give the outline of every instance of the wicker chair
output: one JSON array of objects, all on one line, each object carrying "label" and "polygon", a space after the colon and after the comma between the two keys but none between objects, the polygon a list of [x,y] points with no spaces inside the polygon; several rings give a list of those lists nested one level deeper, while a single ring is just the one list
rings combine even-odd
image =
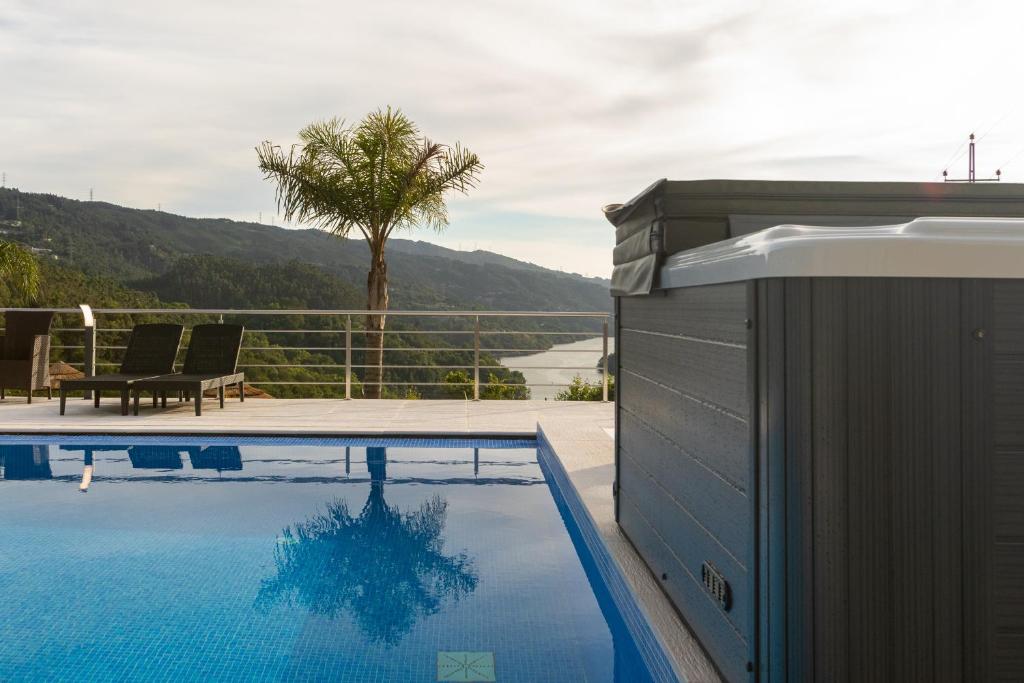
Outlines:
[{"label": "wicker chair", "polygon": [[52,311],[10,311],[5,314],[5,335],[0,338],[0,399],[5,398],[6,388],[23,390],[27,392],[28,403],[32,403],[32,391],[47,389],[47,398],[52,398],[49,369],[50,328],[54,314]]}]

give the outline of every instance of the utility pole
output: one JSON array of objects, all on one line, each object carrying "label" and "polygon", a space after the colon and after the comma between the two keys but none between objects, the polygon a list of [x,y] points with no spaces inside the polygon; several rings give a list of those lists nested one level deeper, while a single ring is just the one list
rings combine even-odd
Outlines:
[{"label": "utility pole", "polygon": [[6,188],[6,172],[2,172],[2,180],[0,180],[0,187]]},{"label": "utility pole", "polygon": [[93,188],[90,188],[89,191],[89,201],[92,202],[94,197]]},{"label": "utility pole", "polygon": [[968,159],[969,165],[967,178],[954,179],[948,177],[948,170],[944,169],[942,173],[944,182],[974,183],[977,182],[999,182],[1001,179],[1001,169],[995,170],[995,177],[983,178],[976,178],[975,134],[971,133],[969,137],[969,142]]}]

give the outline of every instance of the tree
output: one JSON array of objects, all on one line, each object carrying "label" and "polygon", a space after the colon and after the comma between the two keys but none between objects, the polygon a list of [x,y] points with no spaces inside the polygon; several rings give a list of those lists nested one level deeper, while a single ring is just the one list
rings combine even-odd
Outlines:
[{"label": "tree", "polygon": [[14,243],[0,240],[0,280],[10,283],[12,289],[26,296],[33,297],[38,292],[39,282],[39,267],[35,259],[29,251]]},{"label": "tree", "polygon": [[[457,143],[450,147],[421,137],[418,127],[399,110],[389,107],[370,114],[353,127],[338,118],[311,123],[299,132],[300,145],[294,145],[287,151],[267,140],[257,147],[259,165],[266,179],[275,181],[278,206],[286,219],[309,223],[342,238],[359,233],[368,243],[371,259],[367,280],[367,310],[380,313],[388,309],[388,283],[385,246],[393,231],[425,226],[440,230],[449,224],[445,196],[450,190],[465,193],[475,186],[483,166],[477,156]],[[368,398],[380,398],[381,392],[385,315],[372,313],[366,319],[367,354],[364,387]]]},{"label": "tree", "polygon": [[421,617],[439,613],[448,601],[456,601],[474,592],[480,580],[473,560],[464,553],[444,553],[447,501],[436,494],[422,502],[418,510],[404,511],[386,502],[384,495],[387,459],[386,448],[367,447],[367,465],[371,480],[369,496],[361,512],[354,516],[343,499],[328,504],[325,511],[284,529],[274,553],[277,575],[263,581],[255,604],[265,610],[279,603],[304,605],[311,613],[332,618],[348,612],[369,640],[395,646]]}]

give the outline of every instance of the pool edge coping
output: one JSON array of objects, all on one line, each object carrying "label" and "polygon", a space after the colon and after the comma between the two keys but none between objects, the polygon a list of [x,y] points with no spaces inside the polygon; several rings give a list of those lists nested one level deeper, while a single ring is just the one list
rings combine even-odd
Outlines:
[{"label": "pool edge coping", "polygon": [[[614,438],[594,422],[548,418],[537,424],[538,450],[547,449],[560,470],[565,476],[564,488],[580,502],[579,514],[574,514],[578,526],[583,529],[579,516],[596,534],[595,543],[600,543],[599,553],[606,553],[628,592],[624,609],[611,589],[617,578],[602,575],[631,633],[639,644],[645,637],[634,632],[627,615],[631,611],[628,602],[635,604],[634,617],[639,616],[650,631],[659,649],[666,656],[675,680],[709,682],[723,680],[697,638],[672,604],[658,581],[614,519],[612,486],[614,478]],[[591,554],[597,557],[593,549],[588,547]]]},{"label": "pool edge coping", "polygon": [[577,528],[595,567],[639,652],[646,667],[653,680],[659,683],[670,683],[687,680],[677,667],[666,646],[643,607],[638,596],[631,590],[624,571],[603,539],[598,527],[557,452],[545,434],[542,426],[538,424],[537,439],[539,464],[550,473],[553,484],[564,501],[568,512]]}]

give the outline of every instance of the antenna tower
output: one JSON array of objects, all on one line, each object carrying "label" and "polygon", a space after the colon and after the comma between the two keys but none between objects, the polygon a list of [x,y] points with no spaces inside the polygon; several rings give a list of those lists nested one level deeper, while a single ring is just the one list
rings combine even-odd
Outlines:
[{"label": "antenna tower", "polygon": [[948,177],[948,169],[944,169],[942,172],[944,182],[974,183],[977,182],[999,182],[1001,179],[1001,169],[995,170],[995,177],[983,178],[976,178],[975,134],[971,133],[969,137],[969,142],[968,159],[969,165],[967,178],[961,178],[957,179]]}]

